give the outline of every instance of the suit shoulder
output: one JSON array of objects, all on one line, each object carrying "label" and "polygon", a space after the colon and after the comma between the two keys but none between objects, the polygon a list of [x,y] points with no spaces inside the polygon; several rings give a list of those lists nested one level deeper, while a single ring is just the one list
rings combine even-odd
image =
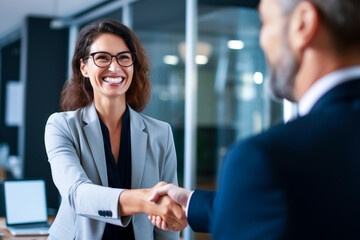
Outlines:
[{"label": "suit shoulder", "polygon": [[56,112],[50,115],[47,121],[47,125],[50,124],[58,124],[62,125],[62,124],[66,123],[71,125],[78,122],[81,118],[81,108],[78,109],[73,111],[60,112]]},{"label": "suit shoulder", "polygon": [[150,126],[151,127],[165,129],[170,127],[170,124],[164,121],[159,120],[152,117],[150,117],[144,114],[138,113],[143,120],[146,126]]},{"label": "suit shoulder", "polygon": [[314,123],[313,119],[308,117],[302,117],[286,124],[279,124],[263,132],[248,139],[250,142],[259,143],[259,144],[263,143],[267,143],[269,144],[273,143],[286,142],[290,141],[295,140],[300,136],[304,136],[310,131],[309,127]]},{"label": "suit shoulder", "polygon": [[286,124],[279,124],[257,135],[250,137],[239,142],[235,146],[248,149],[258,149],[256,150],[268,156],[281,157],[285,155],[290,155],[294,152],[299,152],[299,148],[311,147],[315,141],[319,141],[319,137],[323,135],[318,133],[327,129],[326,124],[322,119],[319,120],[317,115],[308,115],[310,116],[301,117],[293,121]]}]

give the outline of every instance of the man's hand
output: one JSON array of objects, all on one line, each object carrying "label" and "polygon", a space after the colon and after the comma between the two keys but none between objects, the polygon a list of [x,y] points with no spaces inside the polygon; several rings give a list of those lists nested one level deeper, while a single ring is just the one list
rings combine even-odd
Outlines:
[{"label": "man's hand", "polygon": [[188,225],[184,210],[183,210],[181,206],[180,206],[172,200],[169,196],[165,195],[160,197],[157,202],[154,203],[153,211],[151,212],[154,212],[148,215],[151,216],[157,216],[158,222],[156,225],[158,228],[168,231],[166,230],[179,231],[183,231],[186,226]]},{"label": "man's hand", "polygon": [[[149,200],[156,203],[162,200],[162,198],[169,196],[175,202],[180,205],[185,211],[187,203],[189,197],[191,193],[191,191],[178,187],[172,184],[168,184],[166,185],[162,182],[154,186],[152,195]],[[163,230],[173,230],[173,231],[180,230],[182,231],[184,229],[178,229],[174,230],[177,226],[158,215],[149,215],[149,220],[152,221],[153,225],[154,225]],[[185,228],[187,225],[187,221],[185,216],[185,219],[181,219],[181,221],[185,221]],[[183,224],[180,225],[183,226]]]},{"label": "man's hand", "polygon": [[166,186],[166,182],[160,182],[152,188],[148,195],[148,199],[151,204],[151,209],[149,213],[148,211],[149,216],[157,216],[156,218],[161,220],[156,226],[163,230],[182,231],[188,225],[186,217],[183,208],[166,194],[161,194],[156,195],[156,200],[154,197],[153,193],[157,191],[157,189],[161,189],[161,188]]}]

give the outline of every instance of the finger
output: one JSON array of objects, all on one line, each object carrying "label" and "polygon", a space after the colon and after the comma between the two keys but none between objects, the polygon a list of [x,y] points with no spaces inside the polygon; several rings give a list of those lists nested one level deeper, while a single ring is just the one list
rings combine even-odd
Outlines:
[{"label": "finger", "polygon": [[174,231],[183,231],[184,227],[181,225],[172,225],[171,230]]},{"label": "finger", "polygon": [[156,218],[153,218],[152,221],[151,221],[154,226],[156,226]]},{"label": "finger", "polygon": [[161,229],[162,224],[162,220],[161,217],[158,216],[156,222],[156,226]]},{"label": "finger", "polygon": [[160,197],[160,196],[157,192],[153,192],[149,199],[150,202],[156,202]]},{"label": "finger", "polygon": [[181,231],[186,227],[187,223],[188,222],[184,223],[184,220],[180,221],[182,220],[175,220],[171,219],[168,221],[162,221],[165,222],[167,224],[167,228],[171,229],[173,231]]},{"label": "finger", "polygon": [[179,231],[183,231],[184,228],[187,227],[188,224],[185,214],[183,214],[179,217],[181,218],[178,218],[175,224],[175,226],[178,232]]},{"label": "finger", "polygon": [[167,185],[167,183],[163,181],[161,181],[157,183],[153,188],[157,188]]},{"label": "finger", "polygon": [[157,226],[157,219],[158,217],[153,215],[149,215],[149,219],[154,226]]},{"label": "finger", "polygon": [[162,221],[161,229],[165,231],[171,230],[168,228],[168,227],[167,223],[164,221]]}]

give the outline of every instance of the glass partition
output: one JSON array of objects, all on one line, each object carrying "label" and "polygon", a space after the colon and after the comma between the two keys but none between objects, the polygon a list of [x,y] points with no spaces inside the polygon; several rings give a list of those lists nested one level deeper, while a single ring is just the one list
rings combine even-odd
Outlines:
[{"label": "glass partition", "polygon": [[185,1],[151,0],[153,1],[141,1],[137,2],[132,5],[133,19],[133,29],[144,45],[151,63],[151,72],[152,92],[151,99],[143,113],[153,117],[170,123],[173,131],[178,161],[178,168],[179,184],[183,186],[184,141],[184,105],[185,83],[184,42],[185,42]]},{"label": "glass partition", "polygon": [[[260,22],[257,11],[253,8],[222,6],[218,3],[216,6],[199,4],[198,26],[199,32],[196,62],[198,63],[198,103],[197,170],[198,186],[214,190],[220,164],[229,146],[235,142],[244,138],[258,133],[266,129],[272,124],[282,120],[282,105],[271,101],[264,85],[266,73],[266,64],[264,55],[259,45]],[[144,44],[152,65],[152,98],[145,111],[146,114],[170,123],[173,128],[179,163],[178,170],[181,184],[183,180],[184,125],[185,59],[185,1],[175,1],[155,0],[153,1],[140,1],[133,4],[133,28]]]},{"label": "glass partition", "polygon": [[[275,123],[282,121],[282,104],[271,101],[264,84],[267,69],[264,55],[259,45],[260,22],[256,8],[223,6],[219,2],[216,6],[199,4],[198,28],[199,32],[196,61],[198,65],[197,166],[197,188],[216,189],[217,176],[219,172],[222,160],[230,145],[240,140],[261,132]],[[172,5],[166,1],[156,0],[150,5],[148,1],[139,2],[133,5],[134,29],[144,44],[153,65],[153,70],[151,75],[152,87],[152,98],[145,111],[149,115],[168,122],[172,125],[177,152],[179,181],[181,186],[183,182],[184,138],[185,46],[185,1],[172,1]],[[196,234],[194,239],[211,239],[209,234]],[[143,14],[146,8],[156,16]]]}]

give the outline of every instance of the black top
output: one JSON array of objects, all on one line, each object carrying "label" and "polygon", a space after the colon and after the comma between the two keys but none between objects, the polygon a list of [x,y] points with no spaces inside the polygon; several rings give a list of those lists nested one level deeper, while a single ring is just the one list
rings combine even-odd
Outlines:
[{"label": "black top", "polygon": [[[131,189],[131,153],[130,120],[129,111],[128,106],[123,116],[122,123],[121,133],[119,154],[118,158],[118,162],[116,165],[115,159],[112,153],[110,139],[109,131],[105,124],[99,118],[103,137],[107,169],[108,181],[108,187],[116,188]],[[134,235],[132,223],[131,221],[126,228],[111,224],[107,223],[104,232],[102,239],[103,240],[125,239],[134,240]]]}]

